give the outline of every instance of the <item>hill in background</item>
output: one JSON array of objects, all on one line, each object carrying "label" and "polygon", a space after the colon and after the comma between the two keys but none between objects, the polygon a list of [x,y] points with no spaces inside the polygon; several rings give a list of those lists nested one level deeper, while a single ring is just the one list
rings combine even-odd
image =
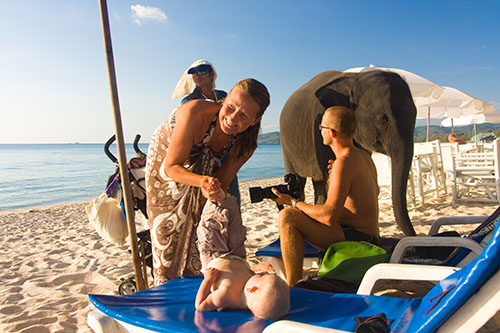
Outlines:
[{"label": "hill in background", "polygon": [[[429,140],[434,140],[438,139],[442,142],[447,142],[447,138],[451,131],[451,127],[444,127],[433,125],[429,126],[430,133]],[[267,144],[280,144],[280,140],[279,131],[261,134],[259,134],[258,143]],[[497,137],[500,136],[500,123],[487,123],[475,125],[478,133],[485,132],[491,132],[495,133]],[[473,129],[473,125],[454,127],[454,133],[460,138],[466,141],[471,140]],[[426,142],[427,126],[419,126],[415,127],[414,136],[415,142]]]},{"label": "hill in background", "polygon": [[275,131],[275,132],[260,134],[258,138],[258,143],[269,144],[280,144],[280,135],[279,131]]}]

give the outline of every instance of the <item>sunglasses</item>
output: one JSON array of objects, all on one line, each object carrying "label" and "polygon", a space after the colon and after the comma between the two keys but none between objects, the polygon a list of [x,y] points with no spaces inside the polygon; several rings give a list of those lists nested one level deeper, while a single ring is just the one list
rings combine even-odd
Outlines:
[{"label": "sunglasses", "polygon": [[192,71],[191,75],[198,76],[204,75],[209,73],[209,71],[205,70],[192,70]]}]

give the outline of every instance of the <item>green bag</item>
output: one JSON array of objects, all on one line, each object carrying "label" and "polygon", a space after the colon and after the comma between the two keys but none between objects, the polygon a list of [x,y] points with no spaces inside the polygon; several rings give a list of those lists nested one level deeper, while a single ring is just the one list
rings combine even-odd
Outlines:
[{"label": "green bag", "polygon": [[328,248],[322,260],[318,273],[319,276],[325,276],[329,278],[347,281],[359,285],[366,271],[375,264],[388,262],[390,258],[390,254],[383,249],[370,243],[361,241],[342,241],[331,244]]}]

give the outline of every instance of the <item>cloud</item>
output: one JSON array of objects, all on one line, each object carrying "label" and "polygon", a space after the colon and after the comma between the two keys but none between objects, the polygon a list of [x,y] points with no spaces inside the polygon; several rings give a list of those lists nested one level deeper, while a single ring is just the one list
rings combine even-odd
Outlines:
[{"label": "cloud", "polygon": [[482,45],[482,46],[469,50],[470,53],[478,52],[488,48],[488,45]]},{"label": "cloud", "polygon": [[159,8],[155,7],[142,6],[142,5],[137,4],[135,5],[131,5],[132,15],[133,21],[139,25],[149,20],[158,22],[162,22],[167,20],[167,16],[164,11]]}]

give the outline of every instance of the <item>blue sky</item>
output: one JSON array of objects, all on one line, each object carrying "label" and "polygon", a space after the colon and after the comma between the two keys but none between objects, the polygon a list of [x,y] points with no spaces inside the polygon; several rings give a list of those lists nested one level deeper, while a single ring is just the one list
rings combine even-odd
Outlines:
[{"label": "blue sky", "polygon": [[[218,73],[217,87],[228,91],[240,78],[253,77],[263,82],[271,92],[271,104],[263,119],[262,127],[264,133],[279,130],[279,114],[289,95],[315,75],[326,70],[345,70],[349,68],[370,65],[398,68],[413,72],[441,85],[454,87],[495,105],[496,111],[500,109],[500,1],[426,1],[300,1],[290,0],[260,1],[178,1],[108,0],[108,4],[122,118],[126,141],[131,141],[138,132],[147,143],[152,132],[180,101],[170,99],[173,89],[184,70],[196,59],[207,59],[214,64]],[[114,128],[98,0],[3,0],[0,15],[0,143],[101,143],[114,133]]]}]

